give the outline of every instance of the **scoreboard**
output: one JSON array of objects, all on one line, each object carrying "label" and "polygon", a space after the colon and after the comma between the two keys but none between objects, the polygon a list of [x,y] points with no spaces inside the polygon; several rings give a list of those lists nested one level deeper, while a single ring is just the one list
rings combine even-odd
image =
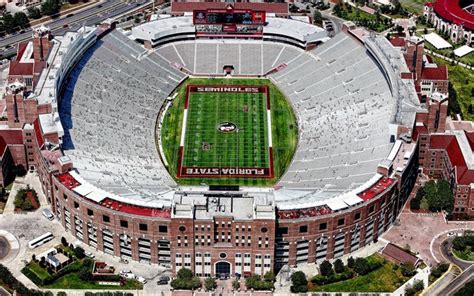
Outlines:
[{"label": "scoreboard", "polygon": [[196,27],[197,34],[201,36],[206,35],[228,34],[245,35],[254,34],[261,35],[266,21],[266,13],[263,11],[224,9],[210,9],[206,10],[197,10],[193,11],[193,23]]},{"label": "scoreboard", "polygon": [[194,24],[230,24],[259,25],[263,25],[265,22],[265,12],[261,11],[241,10],[198,10],[193,12],[194,18]]}]

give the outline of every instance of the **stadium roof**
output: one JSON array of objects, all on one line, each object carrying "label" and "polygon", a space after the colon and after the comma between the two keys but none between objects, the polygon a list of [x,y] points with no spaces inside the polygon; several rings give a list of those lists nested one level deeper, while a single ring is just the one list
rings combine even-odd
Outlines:
[{"label": "stadium roof", "polygon": [[438,49],[440,49],[451,48],[452,46],[450,43],[445,40],[440,36],[434,32],[422,36],[424,39]]},{"label": "stadium roof", "polygon": [[451,22],[457,25],[462,25],[470,30],[474,30],[474,15],[471,14],[463,9],[460,5],[459,0],[438,0],[433,4],[430,3],[426,5],[434,5],[434,10],[438,15],[446,20]]},{"label": "stadium roof", "polygon": [[[181,17],[166,17],[150,22],[132,28],[132,36],[137,39],[144,40],[155,40],[173,33],[173,34],[182,33],[195,33],[195,26],[193,25],[192,16],[183,16]],[[313,42],[318,41],[325,42],[330,38],[328,38],[325,30],[319,27],[315,26],[303,21],[291,19],[274,17],[267,17],[268,24],[264,27],[264,33],[275,34],[284,34],[306,42]]]},{"label": "stadium roof", "polygon": [[[171,2],[171,13],[191,12],[195,10],[220,9],[224,9],[231,3],[225,2]],[[231,4],[233,5],[234,9],[251,10],[259,10],[264,11],[268,13],[283,14],[288,14],[289,10],[288,3],[267,3],[239,2],[235,2]]]}]

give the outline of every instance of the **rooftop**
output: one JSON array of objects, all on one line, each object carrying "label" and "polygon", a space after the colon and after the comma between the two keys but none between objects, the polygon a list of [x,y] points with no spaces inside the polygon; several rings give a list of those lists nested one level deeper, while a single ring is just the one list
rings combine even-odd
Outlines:
[{"label": "rooftop", "polygon": [[383,178],[367,190],[358,194],[358,196],[362,198],[365,201],[369,200],[375,197],[386,190],[388,188],[394,183],[394,180],[389,178]]}]

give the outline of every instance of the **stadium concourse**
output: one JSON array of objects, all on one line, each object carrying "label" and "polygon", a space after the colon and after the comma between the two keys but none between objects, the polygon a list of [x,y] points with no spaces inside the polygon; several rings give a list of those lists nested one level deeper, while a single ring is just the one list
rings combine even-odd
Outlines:
[{"label": "stadium concourse", "polygon": [[[401,50],[394,48],[386,38],[372,35],[359,40],[349,32],[340,33],[333,38],[320,38],[320,29],[293,19],[270,20],[262,32],[264,38],[200,39],[187,22],[182,22],[186,28],[169,26],[168,21],[176,22],[177,16],[142,25],[129,32],[104,27],[88,28],[54,39],[48,58],[49,66],[41,74],[35,93],[42,104],[51,104],[32,124],[36,168],[56,218],[78,239],[108,254],[149,263],[171,265],[174,272],[185,266],[199,276],[263,273],[282,267],[340,257],[373,242],[393,224],[411,189],[417,172],[415,145],[410,141],[410,132],[420,105],[411,79],[400,79],[408,70]],[[179,186],[167,169],[167,163],[161,152],[160,128],[167,109],[176,99],[175,91],[189,76],[210,77],[267,77],[282,91],[292,105],[298,121],[299,141],[293,160],[283,177],[272,187],[242,187]],[[144,34],[133,35],[144,28],[154,37],[153,28],[166,28],[152,49],[146,47],[157,40],[143,40]],[[15,97],[22,91],[21,84],[17,83],[9,87],[9,96]],[[294,23],[301,35],[290,36],[288,30]],[[47,29],[37,33],[48,37]]]}]

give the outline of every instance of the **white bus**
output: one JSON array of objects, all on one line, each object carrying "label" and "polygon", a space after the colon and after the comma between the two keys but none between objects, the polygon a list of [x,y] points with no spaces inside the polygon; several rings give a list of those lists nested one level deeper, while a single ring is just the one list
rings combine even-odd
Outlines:
[{"label": "white bus", "polygon": [[28,246],[30,249],[34,249],[50,241],[54,238],[54,235],[50,232],[48,232],[28,242]]}]

